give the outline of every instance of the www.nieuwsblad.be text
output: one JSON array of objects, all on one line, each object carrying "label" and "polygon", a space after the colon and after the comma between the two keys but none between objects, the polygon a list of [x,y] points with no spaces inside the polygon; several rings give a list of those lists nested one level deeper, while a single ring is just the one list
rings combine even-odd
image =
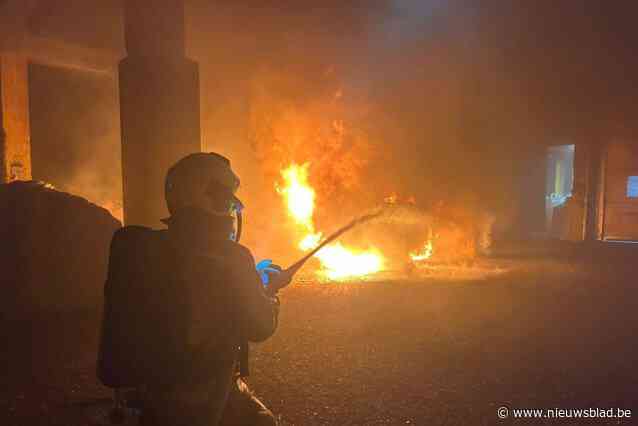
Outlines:
[{"label": "www.nieuwsblad.be text", "polygon": [[617,408],[595,408],[573,409],[550,408],[548,409],[529,409],[513,408],[502,406],[497,409],[497,418],[504,419],[562,419],[566,420],[573,419],[609,419],[630,420],[632,417],[632,411],[629,409]]}]

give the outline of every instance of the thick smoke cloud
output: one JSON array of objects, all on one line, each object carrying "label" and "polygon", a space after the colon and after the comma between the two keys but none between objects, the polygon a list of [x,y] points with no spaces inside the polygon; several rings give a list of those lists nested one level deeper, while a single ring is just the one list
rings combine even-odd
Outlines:
[{"label": "thick smoke cloud", "polygon": [[[475,168],[481,152],[470,152],[463,122],[468,77],[467,68],[474,58],[468,54],[467,42],[474,36],[471,11],[458,2],[399,0],[385,0],[350,2],[330,1],[312,5],[299,2],[210,2],[195,0],[187,2],[187,46],[189,55],[199,62],[201,74],[202,131],[204,148],[228,155],[243,179],[242,196],[247,204],[246,242],[261,251],[277,245],[289,249],[280,241],[286,218],[274,188],[280,169],[291,162],[312,162],[314,169],[311,179],[318,192],[317,222],[322,229],[330,229],[395,192],[402,197],[415,197],[421,208],[429,209],[442,199],[468,203],[471,179],[482,173]],[[117,97],[112,82],[104,80],[103,90],[58,90],[64,86],[54,81],[48,94],[45,83],[40,85],[37,103],[43,123],[33,145],[43,178],[101,204],[118,205],[121,199],[121,182],[119,166],[118,112],[113,103]],[[44,18],[31,22],[34,32],[75,42],[90,40],[90,45],[121,50],[121,20],[117,6],[101,16],[94,35],[87,26],[64,25],[65,19],[58,9],[50,9]],[[51,153],[67,155],[55,168],[44,160]],[[51,140],[45,149],[51,127],[58,130],[59,148]],[[39,80],[55,79],[56,72]],[[55,118],[47,110],[61,112]]]},{"label": "thick smoke cloud", "polygon": [[192,5],[189,24],[190,53],[199,61],[202,73],[203,130],[205,147],[230,155],[245,181],[243,188],[245,198],[269,214],[248,219],[260,222],[247,229],[247,238],[261,241],[266,246],[272,245],[268,238],[251,236],[251,228],[269,235],[278,234],[271,226],[286,223],[279,200],[272,189],[280,169],[291,162],[311,162],[311,182],[318,192],[318,222],[329,229],[394,192],[406,197],[415,196],[427,207],[441,198],[456,194],[458,175],[463,166],[449,167],[453,161],[459,162],[462,67],[459,61],[466,35],[462,22],[469,18],[465,12],[453,15],[452,3],[436,1],[421,2],[420,1],[323,2],[320,7],[293,5],[282,7],[280,3],[239,6],[224,2],[209,10],[201,3]]},{"label": "thick smoke cloud", "polygon": [[[602,9],[602,2],[529,2],[521,4],[497,0],[488,1],[398,0],[300,2],[296,1],[217,1],[187,0],[187,51],[200,64],[203,147],[229,156],[243,180],[241,194],[247,203],[247,242],[264,251],[282,237],[276,228],[287,221],[274,188],[278,169],[287,162],[314,159],[322,173],[314,177],[319,193],[319,223],[328,227],[395,192],[401,197],[415,197],[418,207],[429,210],[443,202],[477,211],[486,210],[498,214],[501,225],[513,215],[511,198],[520,190],[515,182],[529,171],[520,168],[518,159],[534,156],[544,143],[573,140],[588,132],[594,122],[622,120],[632,97],[630,89],[636,68],[626,42],[634,32],[628,20],[632,7],[619,1]],[[52,178],[62,187],[85,188],[79,193],[104,204],[104,198],[120,196],[118,117],[115,86],[105,82],[112,92],[93,97],[95,115],[105,116],[99,134],[86,128],[94,122],[70,118],[59,124],[71,135],[81,134],[96,141],[92,159],[83,154],[65,163],[64,172]],[[66,7],[48,9],[29,24],[32,31],[43,36],[57,36],[69,42],[122,50],[122,29],[119,4],[100,1],[98,25],[77,24],[80,16],[93,16],[90,10],[75,0]],[[85,139],[69,135],[70,151],[87,152]],[[73,117],[88,105],[77,102],[65,106]]]}]

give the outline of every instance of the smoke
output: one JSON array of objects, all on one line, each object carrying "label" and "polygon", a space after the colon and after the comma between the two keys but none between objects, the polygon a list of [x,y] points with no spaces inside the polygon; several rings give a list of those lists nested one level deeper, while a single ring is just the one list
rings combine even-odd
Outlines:
[{"label": "smoke", "polygon": [[461,199],[469,192],[474,158],[470,154],[459,155],[465,148],[461,128],[464,82],[463,57],[470,32],[466,27],[470,14],[459,2],[390,0],[359,2],[323,1],[320,7],[296,2],[241,2],[216,2],[214,7],[203,1],[191,2],[188,14],[189,52],[200,64],[202,79],[202,124],[205,149],[218,151],[230,157],[242,178],[242,196],[247,203],[246,242],[259,251],[272,249],[286,232],[287,221],[281,200],[274,191],[280,170],[291,163],[309,163],[310,180],[317,193],[317,224],[319,229],[333,229],[393,193],[406,197],[414,196],[420,208],[426,211],[439,199]]},{"label": "smoke", "polygon": [[[218,2],[213,9],[208,2],[193,2],[189,11],[189,52],[200,64],[202,87],[202,129],[205,149],[217,151],[229,156],[242,178],[241,196],[247,202],[245,242],[262,255],[279,245],[283,254],[290,251],[296,242],[287,240],[289,223],[281,199],[274,189],[282,168],[294,162],[300,164],[309,163],[312,184],[318,192],[317,222],[322,229],[335,227],[355,212],[348,194],[366,188],[362,173],[375,152],[361,118],[366,114],[364,101],[354,100],[357,95],[345,80],[345,75],[358,54],[365,49],[369,25],[376,19],[377,7],[383,9],[383,2],[355,2],[348,5],[335,1],[322,3],[321,7],[308,7],[295,2],[283,5],[279,2]],[[333,213],[324,218],[326,210]],[[237,28],[247,29],[238,33]]]},{"label": "smoke", "polygon": [[[242,179],[241,196],[247,205],[245,242],[264,257],[276,246],[284,252],[294,243],[286,241],[288,221],[275,187],[281,168],[291,163],[309,163],[310,179],[317,192],[317,227],[331,230],[392,194],[415,199],[416,207],[428,216],[443,202],[449,212],[465,209],[465,215],[441,212],[462,221],[469,217],[497,216],[500,224],[509,216],[518,173],[511,159],[527,154],[520,146],[532,146],[519,135],[533,125],[515,67],[503,67],[503,53],[507,31],[526,41],[510,24],[489,28],[490,23],[522,22],[509,17],[525,15],[512,6],[501,12],[497,1],[479,12],[478,2],[433,0],[396,0],[300,2],[296,1],[218,1],[192,0],[187,2],[187,53],[200,64],[203,148],[227,155]],[[60,90],[60,84],[42,83],[31,103],[51,116],[34,137],[34,168],[43,178],[101,204],[116,205],[122,202],[116,78],[94,77],[102,89]],[[53,8],[30,24],[39,36],[57,35],[72,43],[122,49],[120,8],[103,7],[99,25],[74,24],[73,7],[63,11]],[[57,143],[44,150],[42,141],[54,139],[49,129],[64,128],[65,147]],[[371,238],[353,233],[352,240]]]},{"label": "smoke", "polygon": [[119,133],[119,116],[117,96],[117,79],[107,74],[86,73],[76,70],[60,69],[31,64],[29,71],[31,104],[30,109],[32,157],[34,179],[51,183],[58,189],[78,195],[106,208],[118,219],[122,219],[122,196]]},{"label": "smoke", "polygon": [[[292,163],[309,164],[310,180],[317,193],[316,227],[328,232],[392,194],[413,198],[425,215],[441,200],[465,205],[475,213],[484,200],[471,200],[478,153],[469,152],[462,121],[467,84],[468,42],[472,37],[471,12],[459,1],[427,0],[325,1],[320,4],[289,1],[266,2],[255,0],[242,2],[194,0],[187,2],[187,51],[200,65],[203,148],[227,155],[243,181],[240,194],[246,204],[245,242],[263,256],[275,249],[287,253],[295,242],[287,241],[289,222],[275,188],[282,168]],[[103,75],[43,67],[31,67],[34,169],[37,177],[107,207],[118,216],[121,206],[121,178],[116,75]],[[118,51],[122,46],[120,9],[103,4],[98,25],[70,23],[74,8],[40,10],[29,24],[34,34]],[[349,236],[356,244],[371,244],[373,239],[368,232]]]}]

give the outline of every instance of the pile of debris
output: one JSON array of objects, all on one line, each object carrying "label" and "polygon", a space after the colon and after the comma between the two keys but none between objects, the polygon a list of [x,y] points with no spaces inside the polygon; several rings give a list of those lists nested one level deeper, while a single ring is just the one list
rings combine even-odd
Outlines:
[{"label": "pile of debris", "polygon": [[0,272],[3,284],[0,288],[0,311],[7,315],[27,313],[40,310],[67,310],[100,306],[107,265],[110,240],[113,234],[121,225],[107,210],[89,202],[83,198],[55,190],[51,185],[33,181],[24,182],[19,181],[0,185]]}]

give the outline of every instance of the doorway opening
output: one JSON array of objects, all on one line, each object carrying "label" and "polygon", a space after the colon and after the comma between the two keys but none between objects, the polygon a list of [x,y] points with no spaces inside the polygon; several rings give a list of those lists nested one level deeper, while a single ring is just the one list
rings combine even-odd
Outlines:
[{"label": "doorway opening", "polygon": [[574,164],[575,144],[562,145],[550,146],[547,150],[547,160],[545,198],[546,230],[550,236],[557,233],[552,231],[560,227],[556,220],[559,210],[564,208],[565,204],[572,194],[574,179]]},{"label": "doorway opening", "polygon": [[121,184],[119,112],[117,81],[113,75],[80,71],[34,64],[29,65],[30,116],[33,178],[51,184],[60,190],[81,196],[108,209],[115,217],[120,218],[122,193]]}]

